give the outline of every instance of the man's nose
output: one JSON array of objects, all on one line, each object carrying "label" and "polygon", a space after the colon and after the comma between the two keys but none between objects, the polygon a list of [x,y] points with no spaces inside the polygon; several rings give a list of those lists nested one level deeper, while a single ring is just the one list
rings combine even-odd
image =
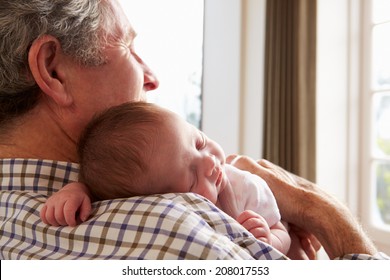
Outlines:
[{"label": "man's nose", "polygon": [[159,86],[159,81],[158,79],[151,69],[144,63],[144,89],[147,91],[151,91],[157,89]]}]

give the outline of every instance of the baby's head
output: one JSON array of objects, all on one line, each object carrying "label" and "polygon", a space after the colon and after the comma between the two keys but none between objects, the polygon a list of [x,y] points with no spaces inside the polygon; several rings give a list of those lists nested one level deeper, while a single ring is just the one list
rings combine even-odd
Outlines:
[{"label": "baby's head", "polygon": [[145,185],[145,176],[149,171],[149,162],[153,145],[155,145],[157,131],[162,122],[158,107],[144,102],[132,102],[110,108],[97,116],[90,122],[81,136],[79,141],[78,152],[80,164],[80,176],[79,180],[87,185],[94,196],[99,199],[108,199],[113,198],[128,197],[133,195],[144,194],[145,190],[139,190],[139,187]]},{"label": "baby's head", "polygon": [[223,167],[225,160],[224,152],[220,146],[197,129],[172,112],[153,104],[141,102],[133,102],[117,106],[109,109],[93,120],[87,127],[80,140],[79,147],[80,169],[80,180],[90,187],[92,194],[99,199],[106,199],[173,192],[178,193],[192,192],[200,194],[214,202],[226,179]]}]

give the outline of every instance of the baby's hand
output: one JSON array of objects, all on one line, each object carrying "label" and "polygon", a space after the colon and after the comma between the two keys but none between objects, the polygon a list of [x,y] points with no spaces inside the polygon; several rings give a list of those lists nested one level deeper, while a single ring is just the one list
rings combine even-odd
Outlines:
[{"label": "baby's hand", "polygon": [[250,210],[247,210],[243,212],[237,217],[237,221],[250,232],[258,239],[269,244],[271,244],[271,232],[269,227],[265,219],[260,215]]},{"label": "baby's hand", "polygon": [[55,226],[77,226],[77,214],[83,223],[89,217],[91,209],[91,201],[87,187],[83,183],[74,182],[67,185],[47,199],[47,201],[41,211],[40,216],[44,223]]}]

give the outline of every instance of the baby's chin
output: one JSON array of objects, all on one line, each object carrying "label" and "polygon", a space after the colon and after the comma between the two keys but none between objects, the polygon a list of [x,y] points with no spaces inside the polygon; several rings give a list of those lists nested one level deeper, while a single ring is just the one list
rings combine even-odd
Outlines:
[{"label": "baby's chin", "polygon": [[219,195],[224,189],[225,189],[228,183],[228,179],[225,171],[223,170],[221,174],[222,175],[221,179],[221,183],[220,181],[219,186],[216,185],[216,187]]}]

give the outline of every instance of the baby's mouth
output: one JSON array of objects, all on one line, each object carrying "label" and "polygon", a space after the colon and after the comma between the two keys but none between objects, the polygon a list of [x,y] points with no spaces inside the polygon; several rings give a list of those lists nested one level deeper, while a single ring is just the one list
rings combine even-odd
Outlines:
[{"label": "baby's mouth", "polygon": [[220,187],[220,186],[222,182],[223,177],[223,173],[221,169],[219,169],[218,172],[218,174],[215,185],[218,187]]}]

